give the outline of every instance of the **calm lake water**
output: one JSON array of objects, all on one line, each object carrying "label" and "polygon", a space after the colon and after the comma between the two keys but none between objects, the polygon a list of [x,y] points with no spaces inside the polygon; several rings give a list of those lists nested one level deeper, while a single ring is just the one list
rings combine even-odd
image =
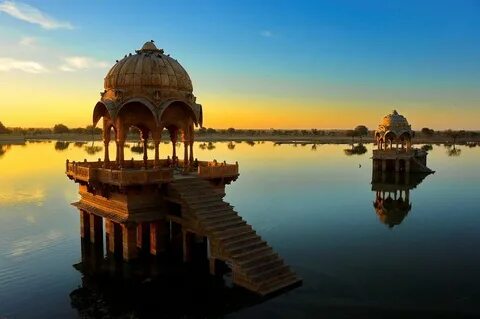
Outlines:
[{"label": "calm lake water", "polygon": [[[83,260],[79,232],[79,215],[70,204],[78,199],[77,186],[64,175],[65,160],[94,160],[103,154],[101,149],[80,143],[28,142],[24,145],[0,145],[0,318],[70,318],[88,314],[99,317],[106,316],[132,318],[146,316],[147,309],[165,317],[290,318],[428,317],[480,316],[480,212],[479,208],[480,180],[480,147],[459,146],[455,154],[443,145],[433,146],[428,158],[428,166],[436,171],[410,191],[411,210],[404,216],[395,216],[392,228],[384,223],[374,209],[375,193],[372,189],[371,144],[365,154],[346,156],[347,145],[275,145],[271,142],[196,144],[196,157],[202,160],[239,161],[241,175],[237,181],[228,186],[225,200],[231,203],[239,213],[285,260],[304,280],[302,286],[267,300],[258,300],[219,284],[208,277],[186,271],[185,277],[165,271],[164,281],[132,284],[81,272],[75,266]],[[131,142],[125,156],[140,159],[141,155],[133,152]],[[170,152],[170,146],[161,144],[163,154]],[[161,262],[150,267],[163,269]]]}]

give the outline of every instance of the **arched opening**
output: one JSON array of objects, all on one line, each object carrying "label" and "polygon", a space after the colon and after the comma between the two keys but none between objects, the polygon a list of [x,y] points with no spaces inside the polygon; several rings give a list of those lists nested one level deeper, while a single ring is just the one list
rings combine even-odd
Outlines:
[{"label": "arched opening", "polygon": [[402,147],[401,146],[402,150],[404,149],[409,150],[411,146],[411,140],[412,138],[410,133],[409,132],[405,132],[401,134],[399,139],[400,139]]},{"label": "arched opening", "polygon": [[[188,171],[194,161],[193,149],[194,137],[194,126],[197,122],[195,115],[191,107],[186,103],[179,101],[173,101],[164,108],[160,114],[160,120],[161,126],[167,128],[169,132],[172,145],[172,160],[175,165],[182,164],[186,172]],[[184,157],[183,162],[178,161],[175,147],[178,140],[179,134],[181,134],[181,138],[184,145]]]},{"label": "arched opening", "polygon": [[375,141],[377,145],[377,149],[381,150],[383,147],[383,138],[382,140],[381,135],[378,131],[375,135]]},{"label": "arched opening", "polygon": [[[117,147],[117,162],[120,166],[124,166],[124,148],[127,135],[131,127],[137,128],[140,132],[140,136],[143,147],[143,164],[145,168],[148,168],[148,157],[147,153],[148,149],[148,137],[158,130],[156,116],[151,106],[148,106],[142,102],[138,101],[131,101],[121,106],[119,111],[115,120],[115,124],[117,131],[116,139]],[[158,162],[158,152],[156,152],[156,156],[154,160],[154,167]]]},{"label": "arched opening", "polygon": [[396,140],[396,134],[390,131],[384,135],[385,145],[385,149],[393,149],[393,145]]},{"label": "arched opening", "polygon": [[[95,105],[93,113],[92,120],[93,127],[96,127],[100,119],[103,119],[103,132],[102,136],[104,144],[104,159],[103,166],[107,167],[110,161],[109,149],[109,145],[111,138],[112,134],[112,129],[114,127],[111,115],[105,104],[103,102],[99,102]],[[116,132],[114,128],[114,133],[116,137]]]}]

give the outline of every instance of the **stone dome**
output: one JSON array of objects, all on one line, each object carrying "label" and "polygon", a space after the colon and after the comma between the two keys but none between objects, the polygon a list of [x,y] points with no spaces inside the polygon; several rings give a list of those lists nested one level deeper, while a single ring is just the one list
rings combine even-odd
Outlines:
[{"label": "stone dome", "polygon": [[405,117],[401,115],[394,109],[391,114],[384,116],[377,128],[377,132],[382,133],[391,132],[398,136],[402,135],[404,133],[411,133],[411,126]]},{"label": "stone dome", "polygon": [[105,94],[113,91],[114,94],[107,94],[106,98],[113,100],[117,99],[119,92],[122,97],[135,95],[148,96],[155,100],[170,98],[183,98],[189,100],[193,99],[193,89],[191,80],[188,74],[178,61],[165,54],[163,49],[158,49],[152,41],[145,43],[141,49],[135,51],[135,54],[129,54],[115,64],[106,75],[104,82]]}]

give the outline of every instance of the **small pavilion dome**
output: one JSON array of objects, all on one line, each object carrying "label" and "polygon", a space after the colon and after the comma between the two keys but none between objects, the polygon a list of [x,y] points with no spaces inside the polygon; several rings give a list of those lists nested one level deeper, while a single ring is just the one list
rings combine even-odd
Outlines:
[{"label": "small pavilion dome", "polygon": [[414,134],[410,125],[407,120],[404,116],[399,114],[395,109],[391,113],[383,117],[377,128],[375,132],[375,136],[376,140],[379,145],[383,145],[386,141],[394,142],[403,142],[408,141],[409,144]]},{"label": "small pavilion dome", "polygon": [[395,134],[397,137],[401,136],[404,132],[411,133],[411,126],[403,115],[398,114],[397,110],[393,110],[391,113],[383,117],[383,118],[378,126],[377,132],[387,132],[389,131]]}]

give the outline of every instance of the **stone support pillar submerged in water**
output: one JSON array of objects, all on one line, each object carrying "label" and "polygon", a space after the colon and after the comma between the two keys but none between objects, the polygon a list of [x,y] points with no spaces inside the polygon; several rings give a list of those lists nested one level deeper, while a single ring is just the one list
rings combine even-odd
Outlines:
[{"label": "stone support pillar submerged in water", "polygon": [[160,221],[150,222],[150,253],[153,255],[157,255],[166,251],[169,235],[169,231],[166,220],[158,220]]},{"label": "stone support pillar submerged in water", "polygon": [[88,212],[81,210],[79,210],[80,218],[80,234],[82,239],[89,239],[90,235],[90,217]]},{"label": "stone support pillar submerged in water", "polygon": [[95,243],[99,245],[103,244],[103,221],[102,217],[93,214],[89,214],[90,219],[89,223],[90,229],[90,241],[91,243]]},{"label": "stone support pillar submerged in water", "polygon": [[138,257],[137,238],[137,226],[134,224],[122,224],[122,233],[123,255],[123,260],[128,261],[134,259]]}]

